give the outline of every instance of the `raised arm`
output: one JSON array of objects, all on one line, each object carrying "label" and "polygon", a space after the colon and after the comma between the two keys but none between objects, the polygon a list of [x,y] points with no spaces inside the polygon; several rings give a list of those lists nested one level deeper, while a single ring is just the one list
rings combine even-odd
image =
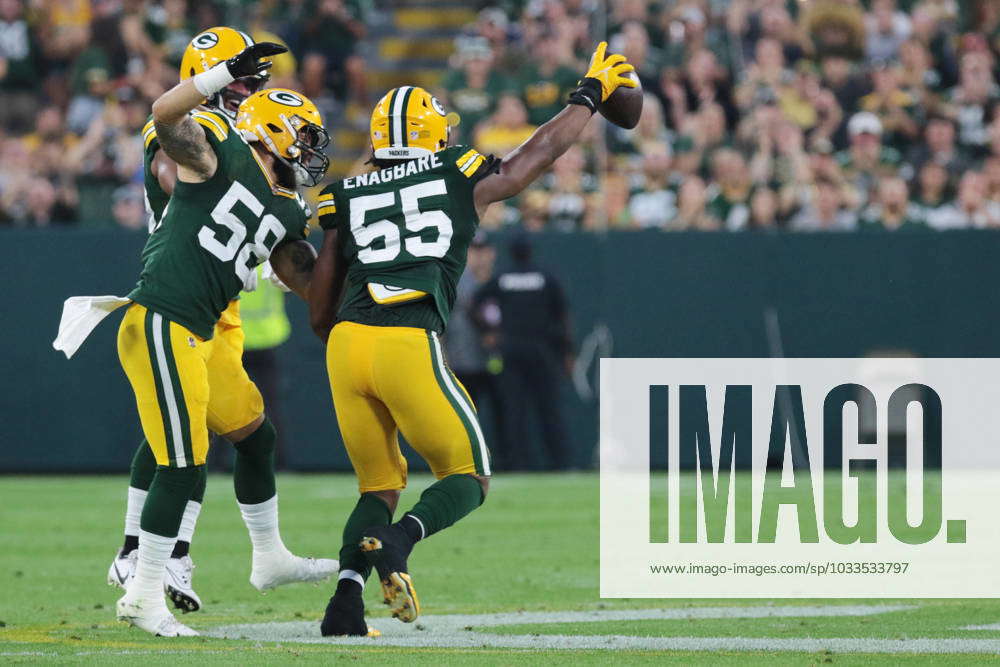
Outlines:
[{"label": "raised arm", "polygon": [[497,172],[481,180],[475,187],[474,195],[477,212],[481,217],[489,204],[511,197],[521,192],[529,185],[575,142],[600,104],[619,86],[635,87],[637,83],[624,75],[634,69],[621,54],[605,55],[607,43],[601,42],[592,56],[589,69],[576,90],[570,96],[567,107],[539,128],[521,145],[504,158]]},{"label": "raised arm", "polygon": [[281,242],[272,252],[269,259],[272,270],[286,287],[307,302],[309,299],[310,283],[313,275],[317,253],[311,244],[304,240]]},{"label": "raised arm", "polygon": [[325,345],[333,326],[338,302],[342,293],[346,276],[346,263],[341,260],[340,251],[339,233],[335,228],[325,231],[323,243],[313,273],[313,279],[309,287],[308,296],[310,323],[315,333]]},{"label": "raised arm", "polygon": [[224,88],[238,78],[259,74],[271,67],[271,62],[263,59],[286,51],[285,47],[273,43],[263,42],[251,46],[227,61],[180,83],[160,96],[153,104],[152,112],[158,140],[164,153],[177,164],[177,176],[179,180],[189,182],[202,182],[212,177],[217,167],[217,159],[200,127],[188,114],[204,102],[206,98]]}]

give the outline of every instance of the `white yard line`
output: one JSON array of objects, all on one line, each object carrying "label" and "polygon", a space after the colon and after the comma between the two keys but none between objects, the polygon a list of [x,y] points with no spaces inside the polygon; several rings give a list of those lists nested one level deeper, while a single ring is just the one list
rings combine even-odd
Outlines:
[{"label": "white yard line", "polygon": [[260,623],[226,626],[207,631],[205,635],[233,639],[345,645],[453,648],[575,649],[607,650],[780,651],[854,653],[1000,653],[1000,639],[923,639],[828,638],[670,637],[646,637],[622,635],[501,635],[478,631],[487,627],[529,624],[574,623],[600,621],[820,617],[864,616],[913,609],[912,605],[789,606],[710,607],[560,612],[529,612],[496,614],[423,616],[412,627],[387,618],[372,619],[370,623],[384,633],[380,638],[324,638],[319,635],[317,622]]}]

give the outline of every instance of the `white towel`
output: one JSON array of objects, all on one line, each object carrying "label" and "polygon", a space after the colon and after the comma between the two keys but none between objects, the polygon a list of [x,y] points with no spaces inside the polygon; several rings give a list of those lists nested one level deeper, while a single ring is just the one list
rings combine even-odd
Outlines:
[{"label": "white towel", "polygon": [[104,296],[81,296],[68,298],[64,303],[58,334],[53,343],[54,349],[63,351],[67,358],[71,358],[90,334],[105,317],[115,310],[131,302],[131,299],[110,295]]}]

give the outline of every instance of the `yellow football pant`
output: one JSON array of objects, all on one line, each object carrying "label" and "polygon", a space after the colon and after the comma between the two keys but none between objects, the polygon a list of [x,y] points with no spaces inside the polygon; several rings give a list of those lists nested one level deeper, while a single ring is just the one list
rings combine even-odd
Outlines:
[{"label": "yellow football pant", "polygon": [[341,433],[349,456],[358,477],[360,492],[400,489],[406,486],[407,464],[400,451],[397,436],[399,431],[428,464],[438,479],[455,474],[490,475],[489,455],[473,404],[465,390],[446,365],[437,334],[420,328],[368,326],[352,322],[340,322],[332,329],[327,345],[327,365],[334,405]]},{"label": "yellow football pant", "polygon": [[143,431],[159,465],[179,467],[204,464],[209,446],[208,430],[224,435],[251,423],[263,413],[262,397],[242,366],[243,333],[240,327],[239,302],[233,301],[216,324],[213,339],[205,341],[181,325],[171,321],[137,303],[130,305],[117,333],[119,359],[133,389]]}]

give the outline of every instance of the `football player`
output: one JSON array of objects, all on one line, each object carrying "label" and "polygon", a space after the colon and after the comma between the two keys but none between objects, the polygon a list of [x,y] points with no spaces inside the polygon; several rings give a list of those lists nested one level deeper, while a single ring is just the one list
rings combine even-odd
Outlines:
[{"label": "football player", "polygon": [[[468,146],[448,147],[449,127],[442,105],[422,88],[407,85],[388,91],[370,117],[374,171],[330,184],[319,197],[318,212],[325,235],[310,287],[310,319],[315,332],[327,345],[327,368],[339,427],[358,480],[361,497],[344,527],[339,580],[320,627],[323,636],[368,634],[361,593],[373,565],[378,572],[385,602],[398,619],[410,623],[419,615],[419,602],[406,562],[414,544],[453,524],[483,503],[489,486],[490,458],[471,399],[445,363],[439,337],[446,326],[472,235],[489,204],[519,194],[575,142],[601,102],[620,86],[635,87],[626,74],[634,69],[621,55],[605,56],[606,43],[599,44],[588,69],[564,109],[503,160],[484,156]],[[399,430],[430,467],[438,481],[423,491],[417,504],[393,524],[396,505],[407,478],[407,465],[396,440]]]},{"label": "football player", "polygon": [[[137,449],[132,461],[126,508],[124,544],[118,551],[108,571],[107,583],[125,588],[134,572],[137,555],[140,516],[148,490],[156,469],[156,460],[148,443],[144,439]],[[176,607],[186,612],[200,610],[201,602],[192,585],[193,563],[188,553],[204,495],[205,482],[202,476],[187,505],[176,544],[166,566],[165,591]],[[216,345],[209,363],[215,385],[221,391],[236,387],[238,395],[245,397],[250,383],[242,366],[243,335],[239,311],[239,301],[234,299],[223,313],[215,327],[214,337],[228,341],[226,345]],[[143,127],[144,157],[144,187],[151,234],[158,227],[176,181],[176,163],[161,150],[152,118]],[[254,42],[248,35],[227,27],[214,27],[200,33],[186,47],[180,67],[180,80],[186,80],[235,55]],[[266,70],[258,75],[238,79],[206,100],[196,112],[195,119],[207,127],[219,120],[219,112],[234,121],[239,104],[249,95],[262,88],[270,76]],[[263,409],[256,394],[252,402],[240,401],[230,405],[234,412],[223,417],[219,427],[228,432],[253,421]]]},{"label": "football player", "polygon": [[[207,363],[213,393],[231,396],[231,400],[215,402],[210,429],[218,433],[230,433],[256,420],[263,411],[262,398],[242,366],[243,336],[238,299],[233,299],[223,312],[214,329],[215,344]],[[124,544],[118,551],[108,571],[108,584],[126,588],[135,570],[141,513],[157,464],[150,445],[143,439],[133,457],[127,497]],[[186,507],[174,549],[166,564],[164,588],[175,607],[185,612],[198,611],[202,602],[193,588],[192,578],[194,566],[189,551],[205,490],[205,475],[201,476]],[[159,226],[176,182],[177,165],[160,147],[152,116],[143,128],[145,192],[151,233]],[[185,49],[180,68],[180,80],[184,81],[238,54],[255,42],[246,34],[228,27],[213,27],[197,35]],[[210,97],[191,114],[208,132],[235,119],[240,103],[249,95],[263,88],[269,78],[267,70],[258,74],[237,79]],[[261,591],[298,579],[265,572],[255,572],[250,582]],[[243,467],[242,443],[236,443],[236,466]],[[310,577],[322,574],[322,570],[304,569],[296,576]]]},{"label": "football player", "polygon": [[154,136],[162,153],[176,164],[176,183],[143,252],[144,267],[119,330],[117,351],[135,395],[142,427],[157,466],[142,507],[135,572],[116,608],[118,618],[160,636],[196,635],[169,612],[164,601],[164,574],[194,491],[203,484],[210,429],[236,444],[234,479],[236,496],[253,545],[251,583],[261,589],[290,581],[321,580],[337,570],[337,561],[305,559],[292,555],[280,539],[273,462],[275,430],[264,414],[260,394],[240,365],[238,345],[243,336],[220,335],[220,322],[238,294],[255,280],[254,266],[270,258],[272,268],[289,288],[305,298],[316,254],[306,240],[307,216],[295,186],[317,184],[329,165],[323,151],[329,140],[315,105],[301,94],[282,89],[259,90],[241,102],[233,124],[225,115],[204,109],[207,100],[227,98],[223,92],[236,81],[263,77],[270,66],[269,57],[287,50],[278,44],[250,42],[231,57],[185,79],[154,102],[149,138]]}]

